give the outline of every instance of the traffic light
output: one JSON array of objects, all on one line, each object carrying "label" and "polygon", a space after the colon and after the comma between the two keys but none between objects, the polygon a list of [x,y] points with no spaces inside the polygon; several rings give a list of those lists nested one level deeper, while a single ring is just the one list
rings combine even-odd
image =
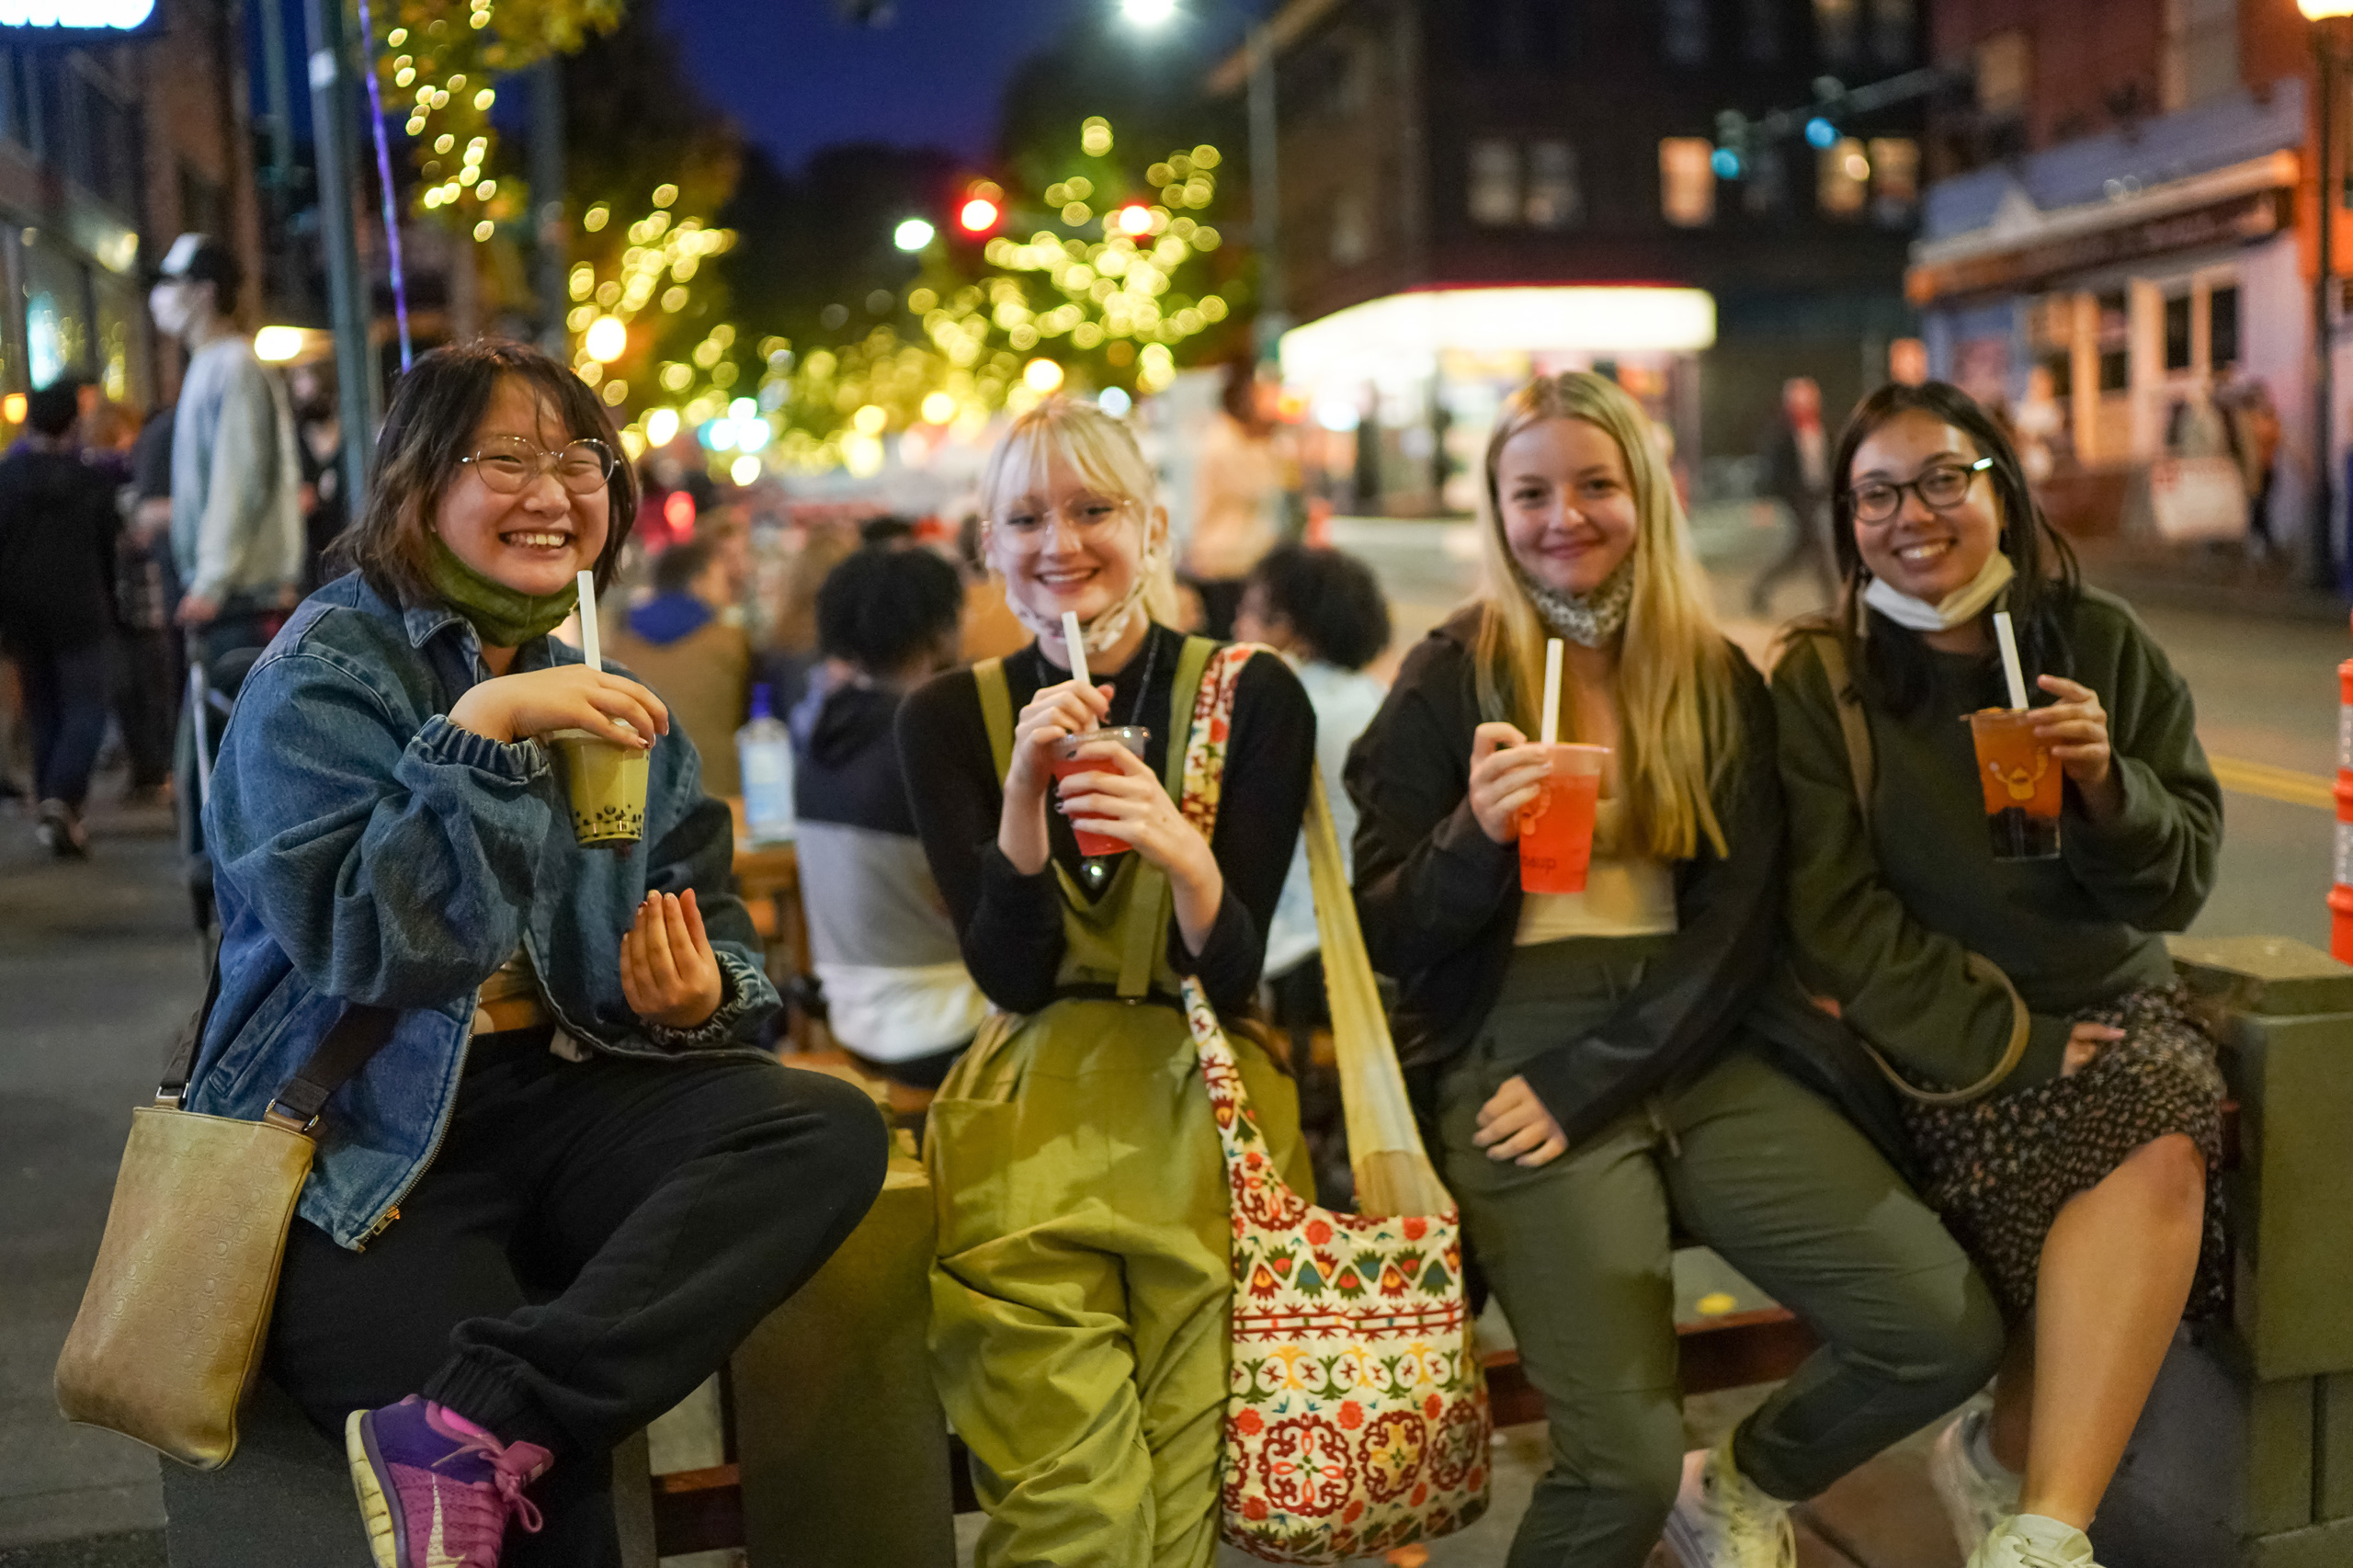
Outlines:
[{"label": "traffic light", "polygon": [[984,236],[995,231],[1004,221],[1002,190],[993,182],[982,180],[970,187],[957,215],[958,227],[964,234],[973,237]]}]

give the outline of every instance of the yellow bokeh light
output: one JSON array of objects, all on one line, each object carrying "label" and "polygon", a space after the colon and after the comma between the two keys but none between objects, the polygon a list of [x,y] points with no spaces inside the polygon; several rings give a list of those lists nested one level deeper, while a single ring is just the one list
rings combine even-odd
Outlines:
[{"label": "yellow bokeh light", "polygon": [[583,215],[582,223],[585,232],[594,233],[601,231],[609,220],[609,210],[605,204],[597,203],[588,208]]},{"label": "yellow bokeh light", "polygon": [[478,243],[487,242],[494,233],[494,224],[488,219],[476,222],[472,233],[473,239]]},{"label": "yellow bokeh light", "polygon": [[737,486],[750,486],[759,478],[762,464],[758,457],[745,454],[734,460],[730,468],[730,477]]},{"label": "yellow bokeh light", "polygon": [[655,447],[665,446],[676,436],[680,427],[680,418],[676,410],[665,406],[654,408],[647,413],[643,420],[644,433],[648,441]]},{"label": "yellow bokeh light", "polygon": [[653,205],[658,209],[666,209],[676,200],[679,193],[677,185],[665,183],[657,187],[652,194]]},{"label": "yellow bokeh light", "polygon": [[628,389],[625,381],[614,380],[604,386],[602,394],[603,400],[608,406],[618,406],[626,399]]},{"label": "yellow bokeh light", "polygon": [[1023,382],[1040,395],[1052,392],[1063,385],[1066,375],[1063,367],[1056,361],[1042,357],[1029,361],[1023,370]]},{"label": "yellow bokeh light", "polygon": [[616,317],[608,315],[600,317],[592,323],[585,335],[584,346],[589,355],[600,362],[609,363],[619,358],[628,349],[628,335],[626,325]]},{"label": "yellow bokeh light", "polygon": [[852,417],[852,425],[859,434],[869,437],[880,436],[889,421],[887,412],[880,405],[870,403],[858,408]]}]

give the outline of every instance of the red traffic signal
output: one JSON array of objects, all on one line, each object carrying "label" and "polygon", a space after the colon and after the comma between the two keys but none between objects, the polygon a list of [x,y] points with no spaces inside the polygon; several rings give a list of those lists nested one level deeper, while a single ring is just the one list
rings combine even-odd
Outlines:
[{"label": "red traffic signal", "polygon": [[965,233],[977,236],[992,233],[1003,221],[1002,191],[995,183],[983,180],[977,182],[970,187],[957,215],[958,227]]}]

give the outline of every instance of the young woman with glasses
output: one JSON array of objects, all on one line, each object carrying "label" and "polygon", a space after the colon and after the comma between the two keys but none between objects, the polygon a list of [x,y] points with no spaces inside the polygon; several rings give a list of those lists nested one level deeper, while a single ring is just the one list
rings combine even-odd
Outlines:
[{"label": "young woman with glasses", "polygon": [[[1151,469],[1126,426],[1092,406],[1056,397],[1016,419],[983,472],[982,552],[1036,641],[1017,653],[935,678],[906,699],[896,723],[916,825],[972,978],[998,1008],[931,1103],[926,1151],[940,1208],[931,1335],[935,1376],[951,1423],[972,1449],[975,1487],[990,1517],[974,1553],[980,1568],[1206,1568],[1216,1551],[1220,1446],[1228,1381],[1230,1207],[1218,1130],[1178,994],[1188,975],[1229,1020],[1249,1008],[1310,787],[1314,713],[1295,675],[1271,652],[1249,659],[1234,679],[1220,810],[1207,839],[1181,813],[1172,790],[1213,645],[1160,622],[1173,597],[1168,527]],[[1233,1046],[1274,1158],[1300,1191],[1310,1191],[1291,1084],[1256,1040],[1235,1030]],[[1086,769],[1056,783],[1056,750],[1067,738],[1112,725],[1148,728],[1141,756],[1107,739],[1082,747]],[[1063,614],[1077,616],[1092,685],[1074,681]]]},{"label": "young woman with glasses", "polygon": [[[1437,1124],[1445,1176],[1549,1417],[1552,1463],[1521,1520],[1507,1561],[1518,1568],[1641,1568],[1665,1530],[1684,1568],[1797,1568],[1790,1507],[1966,1398],[1990,1374],[2001,1340],[1994,1305],[1961,1250],[1843,1108],[1869,1106],[1869,1066],[1830,1017],[1808,1005],[1786,965],[1780,889],[1788,869],[1768,689],[1718,628],[1655,433],[1633,399],[1606,377],[1582,371],[1537,380],[1511,399],[1489,440],[1483,475],[1488,592],[1415,648],[1347,768],[1359,814],[1354,877],[1373,962],[1402,983],[1398,1037]],[[1678,1227],[1710,1245],[1819,1333],[1822,1348],[1713,1450],[1686,1453],[1678,1381],[1671,1233]],[[1560,737],[1610,747],[1584,891],[1523,892],[1519,815],[1541,785],[1545,643],[1564,643]]]},{"label": "young woman with glasses", "polygon": [[[367,508],[346,545],[354,570],[311,596],[252,670],[225,735],[206,820],[223,930],[218,983],[188,1108],[256,1120],[350,1005],[390,1010],[390,1040],[324,1108],[319,1152],[286,1247],[267,1356],[267,1372],[346,1451],[378,1568],[618,1565],[608,1449],[688,1394],[842,1240],[880,1189],[886,1137],[867,1097],[834,1079],[784,1069],[756,1047],[759,1023],[778,1006],[747,914],[732,893],[730,810],[701,791],[697,758],[654,694],[617,669],[595,674],[550,632],[573,610],[578,570],[608,578],[637,500],[604,410],[577,377],[533,349],[487,342],[429,354],[400,383],[381,433]],[[571,728],[651,753],[642,839],[618,850],[578,844],[560,767],[539,737]]]},{"label": "young woman with glasses", "polygon": [[[1802,974],[1932,1103],[1907,1096],[1905,1114],[1934,1203],[1993,1285],[2011,1328],[1992,1409],[1967,1411],[1938,1439],[1930,1471],[1972,1568],[2079,1568],[2091,1562],[2088,1526],[2183,1313],[2218,1305],[2222,1282],[2221,1204],[2208,1176],[2219,1155],[2222,1085],[2211,1044],[2188,1012],[2160,935],[2193,920],[2212,886],[2222,832],[2221,795],[2199,744],[2189,690],[2127,605],[2078,583],[2072,554],[2036,506],[2016,452],[1996,422],[1961,391],[1937,383],[1885,387],[1863,402],[1843,435],[1833,471],[1843,601],[1793,639],[1773,678],[1792,849],[1790,903]],[[1992,613],[2009,612],[2032,706],[2032,738],[2064,778],[2056,846],[2038,859],[1996,853],[1969,714],[2010,706]]]}]

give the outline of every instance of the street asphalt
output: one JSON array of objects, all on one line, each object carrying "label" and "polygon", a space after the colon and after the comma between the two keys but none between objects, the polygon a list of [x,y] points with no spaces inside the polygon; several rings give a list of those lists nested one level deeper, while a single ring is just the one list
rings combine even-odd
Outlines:
[{"label": "street asphalt", "polygon": [[[163,1051],[201,991],[202,974],[167,814],[100,805],[88,862],[55,863],[39,856],[24,814],[0,805],[0,1568],[161,1568],[161,1507],[153,1457],[119,1438],[63,1425],[52,1410],[50,1372],[94,1256],[131,1107],[151,1094]],[[2145,616],[2198,695],[2201,733],[2227,790],[2227,833],[2221,881],[2196,929],[2206,934],[2279,934],[2325,946],[2336,727],[2336,665],[2353,652],[2342,625],[2153,608]],[[1856,1474],[1814,1511],[1802,1535],[1804,1568],[1949,1568],[1947,1546],[1919,1530],[1923,1505],[1916,1445]],[[1437,620],[1478,581],[1473,534],[1428,525],[1347,524],[1336,540],[1373,559],[1394,597],[1401,646]],[[1540,1431],[1512,1432],[1497,1464],[1497,1507],[1481,1528],[1432,1549],[1428,1562],[1448,1568],[1499,1563],[1520,1501],[1543,1462]],[[1738,608],[1747,574],[1779,541],[1779,522],[1745,506],[1703,511],[1698,531],[1727,615]],[[1740,1395],[1691,1402],[1695,1438],[1721,1430],[1743,1408]],[[1770,624],[1734,617],[1732,631],[1759,651],[1770,641]],[[1775,613],[1802,611],[1794,587]]]}]

